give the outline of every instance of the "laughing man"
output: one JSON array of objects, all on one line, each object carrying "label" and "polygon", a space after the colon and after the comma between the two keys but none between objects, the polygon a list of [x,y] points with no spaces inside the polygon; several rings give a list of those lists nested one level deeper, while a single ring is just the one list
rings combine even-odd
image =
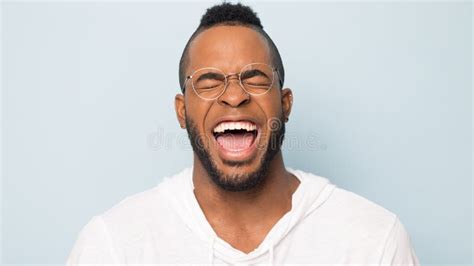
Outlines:
[{"label": "laughing man", "polygon": [[166,178],[155,188],[127,198],[108,211],[93,218],[82,231],[68,260],[69,265],[86,264],[297,264],[418,265],[418,260],[411,245],[408,234],[395,214],[355,194],[337,187],[323,177],[285,167],[280,147],[285,133],[285,124],[289,119],[293,102],[292,90],[284,87],[285,71],[277,47],[264,30],[259,18],[249,7],[238,4],[223,3],[209,8],[183,51],[179,67],[180,94],[175,97],[176,114],[180,126],[187,131],[194,153],[193,166],[171,177]]}]

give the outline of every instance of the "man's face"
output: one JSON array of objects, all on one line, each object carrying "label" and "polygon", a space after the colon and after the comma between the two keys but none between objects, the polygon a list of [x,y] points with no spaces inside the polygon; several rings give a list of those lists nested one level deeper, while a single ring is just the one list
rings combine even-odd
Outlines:
[{"label": "man's face", "polygon": [[[247,94],[240,86],[237,78],[229,78],[226,90],[220,97],[214,100],[204,100],[197,96],[189,81],[186,87],[185,96],[177,95],[176,100],[176,110],[181,124],[186,126],[195,153],[214,181],[224,189],[235,191],[250,189],[260,183],[265,175],[270,161],[279,151],[284,132],[284,119],[288,117],[291,106],[291,91],[287,89],[280,91],[278,75],[275,73],[275,80],[271,89],[265,94],[256,96]],[[221,70],[225,73],[237,73],[245,66],[251,63],[265,63],[272,66],[270,50],[265,39],[257,32],[250,28],[239,26],[216,26],[203,32],[196,37],[190,46],[188,66],[185,75],[189,75],[196,70],[207,67],[213,67]],[[217,135],[218,127],[230,128],[238,126],[247,128],[247,130],[228,130]]]}]

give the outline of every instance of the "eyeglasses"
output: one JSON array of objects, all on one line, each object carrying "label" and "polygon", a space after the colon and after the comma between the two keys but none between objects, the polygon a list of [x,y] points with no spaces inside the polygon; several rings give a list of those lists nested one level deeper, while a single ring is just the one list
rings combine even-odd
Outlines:
[{"label": "eyeglasses", "polygon": [[[225,91],[231,76],[237,76],[241,88],[247,93],[251,95],[262,95],[267,93],[273,86],[275,78],[275,73],[278,78],[278,73],[277,69],[266,64],[262,63],[251,63],[243,67],[239,73],[226,74],[221,70],[217,68],[211,67],[202,68],[195,71],[190,75],[186,77],[182,90],[184,92],[188,82],[191,81],[192,87],[197,96],[205,100],[213,100],[219,98]],[[280,86],[282,86],[281,81],[280,82]]]}]

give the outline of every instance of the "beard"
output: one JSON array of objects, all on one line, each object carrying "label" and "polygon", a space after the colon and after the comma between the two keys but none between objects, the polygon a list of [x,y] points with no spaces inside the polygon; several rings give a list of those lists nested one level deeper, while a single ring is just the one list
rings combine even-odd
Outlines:
[{"label": "beard", "polygon": [[[219,169],[211,158],[209,150],[205,148],[204,142],[199,133],[196,124],[188,116],[186,119],[186,128],[193,150],[213,182],[219,187],[227,191],[234,192],[246,191],[255,188],[263,183],[267,175],[270,164],[274,157],[281,149],[285,133],[285,124],[283,118],[277,119],[270,119],[268,125],[270,136],[267,145],[258,144],[257,148],[266,148],[264,153],[256,170],[249,173],[234,173],[226,175]],[[251,163],[251,160],[247,161],[230,161],[224,160],[223,163],[238,169],[239,166],[243,166]],[[262,139],[263,135],[259,138]]]}]

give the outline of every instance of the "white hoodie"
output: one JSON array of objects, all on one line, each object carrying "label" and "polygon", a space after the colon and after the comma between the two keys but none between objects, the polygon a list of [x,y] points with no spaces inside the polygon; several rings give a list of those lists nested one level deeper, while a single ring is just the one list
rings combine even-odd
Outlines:
[{"label": "white hoodie", "polygon": [[166,178],[154,188],[127,198],[103,214],[93,218],[81,232],[68,260],[67,265],[86,264],[102,265],[107,264],[266,264],[274,265],[283,264],[338,265],[420,265],[411,244],[409,236],[396,215],[377,205],[353,193],[336,187],[325,178],[301,171],[289,169],[301,182],[292,197],[292,209],[281,218],[268,234],[258,248],[247,254],[236,249],[217,236],[206,219],[193,193],[192,169],[188,168],[173,177]]}]

